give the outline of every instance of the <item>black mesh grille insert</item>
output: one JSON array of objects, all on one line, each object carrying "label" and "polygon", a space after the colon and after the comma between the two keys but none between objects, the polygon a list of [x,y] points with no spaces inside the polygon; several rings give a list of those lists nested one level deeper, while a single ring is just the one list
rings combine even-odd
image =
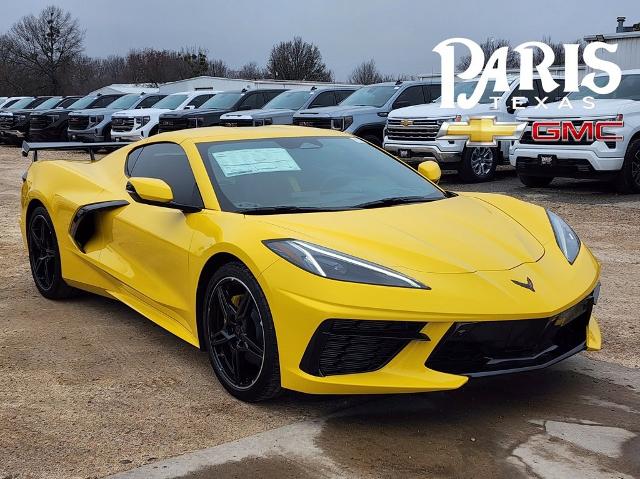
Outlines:
[{"label": "black mesh grille insert", "polygon": [[323,322],[314,334],[304,354],[300,367],[303,371],[316,376],[323,376],[366,372],[376,370],[384,366],[394,357],[412,340],[428,340],[427,336],[419,332],[426,323],[422,322],[355,320],[330,319]]},{"label": "black mesh grille insert", "polygon": [[551,318],[540,319],[455,323],[438,344],[424,365],[432,369],[443,372],[473,376],[493,375],[507,372],[546,366],[584,348],[586,340],[586,331],[593,304],[593,296],[589,296],[575,306]]}]

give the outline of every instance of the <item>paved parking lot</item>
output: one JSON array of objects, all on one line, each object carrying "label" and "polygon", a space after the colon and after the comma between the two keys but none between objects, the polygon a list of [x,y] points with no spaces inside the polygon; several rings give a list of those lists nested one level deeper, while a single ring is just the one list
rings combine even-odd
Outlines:
[{"label": "paved parking lot", "polygon": [[596,310],[604,334],[604,351],[578,357],[547,371],[476,381],[458,391],[425,395],[378,397],[311,397],[292,393],[268,404],[246,405],[228,397],[213,376],[206,356],[116,302],[88,295],[63,303],[41,299],[33,286],[18,229],[20,176],[28,163],[15,148],[0,147],[0,426],[0,478],[92,478],[133,470],[119,478],[187,477],[192,478],[257,476],[262,477],[528,477],[640,477],[640,259],[640,196],[618,196],[606,184],[562,180],[545,189],[524,189],[510,170],[501,171],[499,181],[481,185],[457,185],[455,176],[444,177],[446,188],[502,192],[552,208],[570,223],[603,264],[602,295]]}]

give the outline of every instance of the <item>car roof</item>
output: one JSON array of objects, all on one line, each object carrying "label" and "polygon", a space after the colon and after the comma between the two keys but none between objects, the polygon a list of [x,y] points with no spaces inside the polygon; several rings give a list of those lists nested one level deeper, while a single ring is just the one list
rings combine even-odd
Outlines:
[{"label": "car roof", "polygon": [[278,125],[274,126],[245,128],[231,128],[223,126],[208,127],[191,129],[180,130],[173,132],[161,133],[150,138],[149,142],[171,141],[179,143],[190,141],[196,143],[206,142],[233,141],[289,137],[293,138],[298,137],[352,137],[352,135],[334,130],[302,127],[287,125]]}]

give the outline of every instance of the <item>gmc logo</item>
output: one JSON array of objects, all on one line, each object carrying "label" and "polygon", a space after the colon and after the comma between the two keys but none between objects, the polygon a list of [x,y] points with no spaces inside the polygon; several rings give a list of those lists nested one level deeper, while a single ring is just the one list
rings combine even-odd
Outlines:
[{"label": "gmc logo", "polygon": [[564,120],[558,121],[535,121],[532,125],[532,139],[535,141],[546,142],[567,142],[572,141],[579,142],[582,140],[593,142],[594,141],[608,141],[613,142],[622,141],[624,137],[611,133],[604,132],[604,128],[621,128],[625,125],[623,121],[585,121],[580,125],[575,125],[572,121]]}]

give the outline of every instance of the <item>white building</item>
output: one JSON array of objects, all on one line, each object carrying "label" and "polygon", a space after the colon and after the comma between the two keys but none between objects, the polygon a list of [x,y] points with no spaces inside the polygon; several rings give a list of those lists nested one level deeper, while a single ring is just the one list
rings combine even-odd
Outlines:
[{"label": "white building", "polygon": [[585,41],[590,42],[599,41],[618,45],[616,53],[610,53],[602,50],[597,53],[600,58],[614,62],[623,70],[636,69],[640,68],[640,23],[630,26],[625,26],[624,24],[626,17],[618,17],[616,32],[611,34],[597,34],[586,36]]},{"label": "white building", "polygon": [[131,94],[154,93],[158,92],[158,88],[153,86],[138,84],[112,84],[103,87],[94,91],[89,93],[90,95],[101,94]]},{"label": "white building", "polygon": [[310,89],[314,86],[322,86],[326,85],[345,86],[345,84],[316,82],[296,81],[260,80],[254,80],[232,79],[219,77],[205,76],[200,76],[166,83],[159,86],[159,93],[168,94],[184,91],[203,90],[211,90],[224,91],[229,90],[278,88],[287,89]]}]

